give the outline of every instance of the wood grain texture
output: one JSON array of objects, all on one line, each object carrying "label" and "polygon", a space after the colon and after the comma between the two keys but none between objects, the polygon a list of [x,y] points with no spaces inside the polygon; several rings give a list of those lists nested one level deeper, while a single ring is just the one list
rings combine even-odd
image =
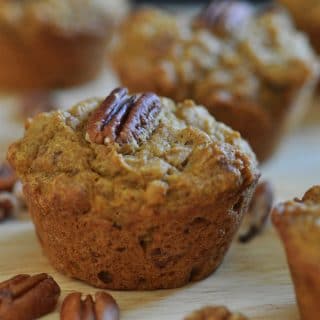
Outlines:
[{"label": "wood grain texture", "polygon": [[[189,312],[204,305],[213,304],[221,304],[226,305],[232,309],[239,310],[255,319],[298,319],[292,287],[281,245],[273,230],[268,230],[264,235],[245,245],[239,244],[235,242],[225,260],[217,272],[205,280],[177,290],[167,290],[148,292],[111,292],[119,304],[122,314],[122,319],[166,319],[170,320],[181,319]],[[18,273],[35,273],[46,272],[53,276],[62,288],[62,297],[74,290],[78,290],[87,293],[94,293],[95,289],[79,281],[73,280],[58,273],[50,266],[37,241],[31,222],[21,221],[11,221],[0,226],[0,282]],[[49,315],[43,319],[58,319],[58,309],[54,314]]]},{"label": "wood grain texture", "polygon": [[[217,272],[207,279],[180,289],[148,292],[111,292],[120,305],[123,320],[158,320],[162,319],[171,320],[182,320],[184,316],[193,310],[208,304],[218,305],[223,304],[234,310],[239,310],[254,320],[299,320],[292,286],[282,246],[271,225],[267,232],[250,243],[245,245],[234,243],[225,260]],[[301,195],[312,185],[320,183],[320,149],[319,145],[320,135],[320,102],[314,108],[304,125],[284,140],[279,151],[270,162],[264,165],[262,169],[264,178],[269,178],[275,187],[277,199],[289,199]],[[95,289],[81,282],[65,277],[57,272],[51,267],[43,254],[35,236],[32,224],[28,219],[8,221],[0,225],[0,282],[18,273],[35,273],[46,272],[53,276],[62,288],[62,297],[71,292],[77,290],[87,293],[94,293]],[[8,144],[20,136],[22,132],[22,123],[16,115],[17,111],[6,98],[0,106],[0,155],[4,158]],[[100,80],[88,86],[66,92],[58,93],[58,99],[61,106],[65,108],[88,96],[105,96],[116,84],[115,78],[109,73],[105,73]],[[42,319],[59,319],[58,308],[55,312]]]}]

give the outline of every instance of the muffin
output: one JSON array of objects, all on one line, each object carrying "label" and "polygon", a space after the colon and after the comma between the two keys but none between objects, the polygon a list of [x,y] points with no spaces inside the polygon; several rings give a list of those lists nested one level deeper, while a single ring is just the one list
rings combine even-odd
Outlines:
[{"label": "muffin", "polygon": [[320,53],[320,41],[319,37],[320,27],[320,2],[313,0],[278,0],[281,4],[287,8],[292,15],[298,27],[299,28],[308,34],[313,45],[317,52]]},{"label": "muffin", "polygon": [[188,100],[178,104],[167,98],[160,98],[152,93],[129,95],[125,88],[117,88],[104,100],[90,99],[80,103],[66,112],[58,111],[37,115],[27,126],[24,138],[10,146],[7,157],[22,179],[26,199],[41,244],[52,265],[65,274],[85,281],[97,287],[113,289],[154,289],[179,287],[189,282],[205,278],[219,266],[246,211],[259,176],[255,157],[247,143],[235,132],[217,121],[203,108]]},{"label": "muffin", "polygon": [[320,268],[320,186],[315,186],[307,191],[302,200],[297,199],[280,204],[274,210],[272,216],[274,225],[277,229],[285,247],[287,258],[295,288],[297,301],[298,303],[302,320],[309,320],[318,319],[320,312],[320,277],[319,279]]},{"label": "muffin", "polygon": [[208,306],[196,311],[190,315],[185,318],[184,320],[248,320],[248,318],[243,315],[239,313],[233,313],[229,311],[226,307],[222,306]]},{"label": "muffin", "polygon": [[[215,6],[209,6],[210,11],[207,15],[203,13],[192,22],[180,24],[175,17],[163,12],[151,9],[145,9],[135,13],[125,21],[121,28],[120,35],[113,50],[113,65],[122,83],[133,91],[150,90],[162,95],[171,97],[177,101],[190,98],[205,106],[216,119],[225,123],[241,133],[249,142],[260,161],[264,161],[272,155],[284,132],[300,118],[304,111],[314,90],[319,70],[317,59],[304,35],[296,31],[289,17],[282,11],[275,9],[254,10],[249,4],[235,6],[236,1],[232,1],[232,10],[228,10],[229,1],[224,3],[216,2],[223,10],[213,15]],[[233,26],[237,21],[237,29]]]},{"label": "muffin", "polygon": [[50,0],[42,1],[36,0],[20,1],[1,0],[0,5],[0,88],[7,91],[64,87],[78,85],[95,78],[104,64],[106,45],[112,33],[115,22],[126,12],[126,0],[117,1],[113,0],[102,1],[98,0],[89,1],[85,0]]}]

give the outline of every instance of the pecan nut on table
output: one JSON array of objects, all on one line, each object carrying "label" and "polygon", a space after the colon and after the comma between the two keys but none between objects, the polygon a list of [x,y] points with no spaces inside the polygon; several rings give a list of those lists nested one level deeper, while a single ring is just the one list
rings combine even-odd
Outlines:
[{"label": "pecan nut on table", "polygon": [[17,180],[16,174],[9,164],[5,163],[0,165],[0,222],[4,220],[10,216],[14,211],[17,206],[17,201],[13,193],[14,188]]},{"label": "pecan nut on table", "polygon": [[62,306],[60,316],[61,320],[120,320],[120,313],[119,308],[116,302],[111,295],[105,292],[101,291],[95,294],[95,301],[91,295],[87,295],[83,300],[81,292],[75,292],[68,295],[65,299]]},{"label": "pecan nut on table", "polygon": [[185,318],[184,320],[248,320],[248,318],[243,315],[239,313],[234,313],[228,310],[226,307],[222,306],[207,306],[193,313]]},{"label": "pecan nut on table", "polygon": [[264,181],[259,183],[256,189],[251,202],[247,213],[244,217],[239,234],[239,242],[243,243],[247,243],[258,235],[263,231],[267,224],[271,211],[274,201],[274,191],[272,186],[269,181]]},{"label": "pecan nut on table", "polygon": [[0,320],[34,320],[53,311],[56,306],[60,293],[60,288],[53,278],[43,272],[42,274],[32,276],[21,274],[1,283],[0,284]]}]

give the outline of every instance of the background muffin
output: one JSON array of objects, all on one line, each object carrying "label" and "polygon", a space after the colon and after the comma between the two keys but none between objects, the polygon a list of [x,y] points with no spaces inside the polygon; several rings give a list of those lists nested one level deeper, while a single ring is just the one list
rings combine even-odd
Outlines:
[{"label": "background muffin", "polygon": [[299,28],[307,33],[310,38],[312,43],[314,47],[319,54],[320,50],[320,40],[319,36],[320,28],[320,2],[313,0],[278,0],[283,5],[289,10],[293,17],[296,23]]},{"label": "background muffin", "polygon": [[286,249],[287,258],[295,288],[297,300],[299,307],[302,320],[317,319],[320,313],[319,298],[320,300],[320,277],[319,279],[320,266],[320,186],[315,186],[306,192],[302,200],[296,199],[293,201],[289,201],[279,205],[273,210],[273,222],[278,231]]},{"label": "background muffin", "polygon": [[110,0],[103,1],[97,0],[92,1],[84,0],[52,0],[40,1],[36,0],[26,1],[6,1],[0,1],[0,89],[5,90],[19,90],[63,87],[80,84],[96,77],[103,65],[106,45],[112,34],[115,22],[126,13],[125,0],[118,1]]},{"label": "background muffin", "polygon": [[246,210],[258,178],[255,156],[240,135],[212,118],[204,108],[187,101],[177,105],[168,99],[151,94],[128,96],[126,89],[117,89],[104,101],[93,99],[82,102],[67,112],[53,112],[39,115],[29,124],[24,138],[10,147],[8,157],[24,184],[24,191],[37,232],[45,253],[56,268],[69,275],[86,281],[98,287],[117,289],[152,289],[177,287],[207,276],[219,266]]},{"label": "background muffin", "polygon": [[[137,12],[126,21],[122,27],[121,36],[114,51],[113,64],[122,82],[132,90],[137,91],[144,89],[151,90],[179,101],[189,97],[206,106],[215,117],[241,133],[250,143],[260,160],[265,160],[272,154],[285,130],[299,118],[305,109],[314,90],[318,69],[317,59],[304,36],[295,30],[288,16],[276,10],[258,11],[247,16],[236,30],[232,28],[225,33],[221,32],[221,26],[217,33],[205,24],[183,26],[179,24],[174,16],[149,9]],[[223,14],[219,21],[227,15]]]}]

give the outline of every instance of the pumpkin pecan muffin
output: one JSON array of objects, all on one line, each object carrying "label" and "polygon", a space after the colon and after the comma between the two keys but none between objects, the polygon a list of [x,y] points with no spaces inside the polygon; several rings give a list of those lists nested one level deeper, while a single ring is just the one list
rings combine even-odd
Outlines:
[{"label": "pumpkin pecan muffin", "polygon": [[117,88],[104,101],[92,99],[82,102],[66,112],[58,111],[38,115],[28,124],[24,138],[11,146],[8,153],[9,160],[24,184],[24,193],[41,243],[52,264],[60,271],[101,288],[120,289],[151,289],[179,287],[189,282],[205,278],[219,266],[246,210],[259,176],[255,157],[247,143],[234,131],[217,121],[203,108],[188,100],[178,104],[166,98],[160,98],[152,93],[129,95],[125,88]]},{"label": "pumpkin pecan muffin", "polygon": [[104,64],[106,44],[112,33],[115,22],[126,12],[126,0],[95,0],[91,1],[85,0],[30,0],[26,1],[16,0],[0,0],[0,89],[5,90],[23,90],[41,88],[63,87],[81,84],[96,77]]},{"label": "pumpkin pecan muffin", "polygon": [[318,319],[320,312],[320,280],[319,276],[320,270],[320,186],[315,186],[306,192],[302,200],[297,199],[280,204],[274,210],[272,216],[274,225],[277,229],[285,247],[287,258],[295,288],[298,303],[302,320]]},{"label": "pumpkin pecan muffin", "polygon": [[278,0],[281,4],[287,8],[292,15],[298,27],[302,30],[307,33],[315,49],[320,53],[320,40],[319,36],[320,28],[320,2],[316,0]]},{"label": "pumpkin pecan muffin", "polygon": [[175,16],[157,10],[147,9],[136,12],[123,23],[120,36],[113,50],[113,64],[122,83],[134,91],[150,90],[179,101],[189,97],[203,105],[218,119],[238,131],[249,141],[259,160],[263,161],[272,155],[283,134],[303,113],[314,90],[319,70],[317,59],[304,35],[296,31],[289,17],[278,9],[268,8],[256,10],[247,3],[236,1],[216,1],[208,7],[209,12],[203,12],[190,23],[180,24]]}]

